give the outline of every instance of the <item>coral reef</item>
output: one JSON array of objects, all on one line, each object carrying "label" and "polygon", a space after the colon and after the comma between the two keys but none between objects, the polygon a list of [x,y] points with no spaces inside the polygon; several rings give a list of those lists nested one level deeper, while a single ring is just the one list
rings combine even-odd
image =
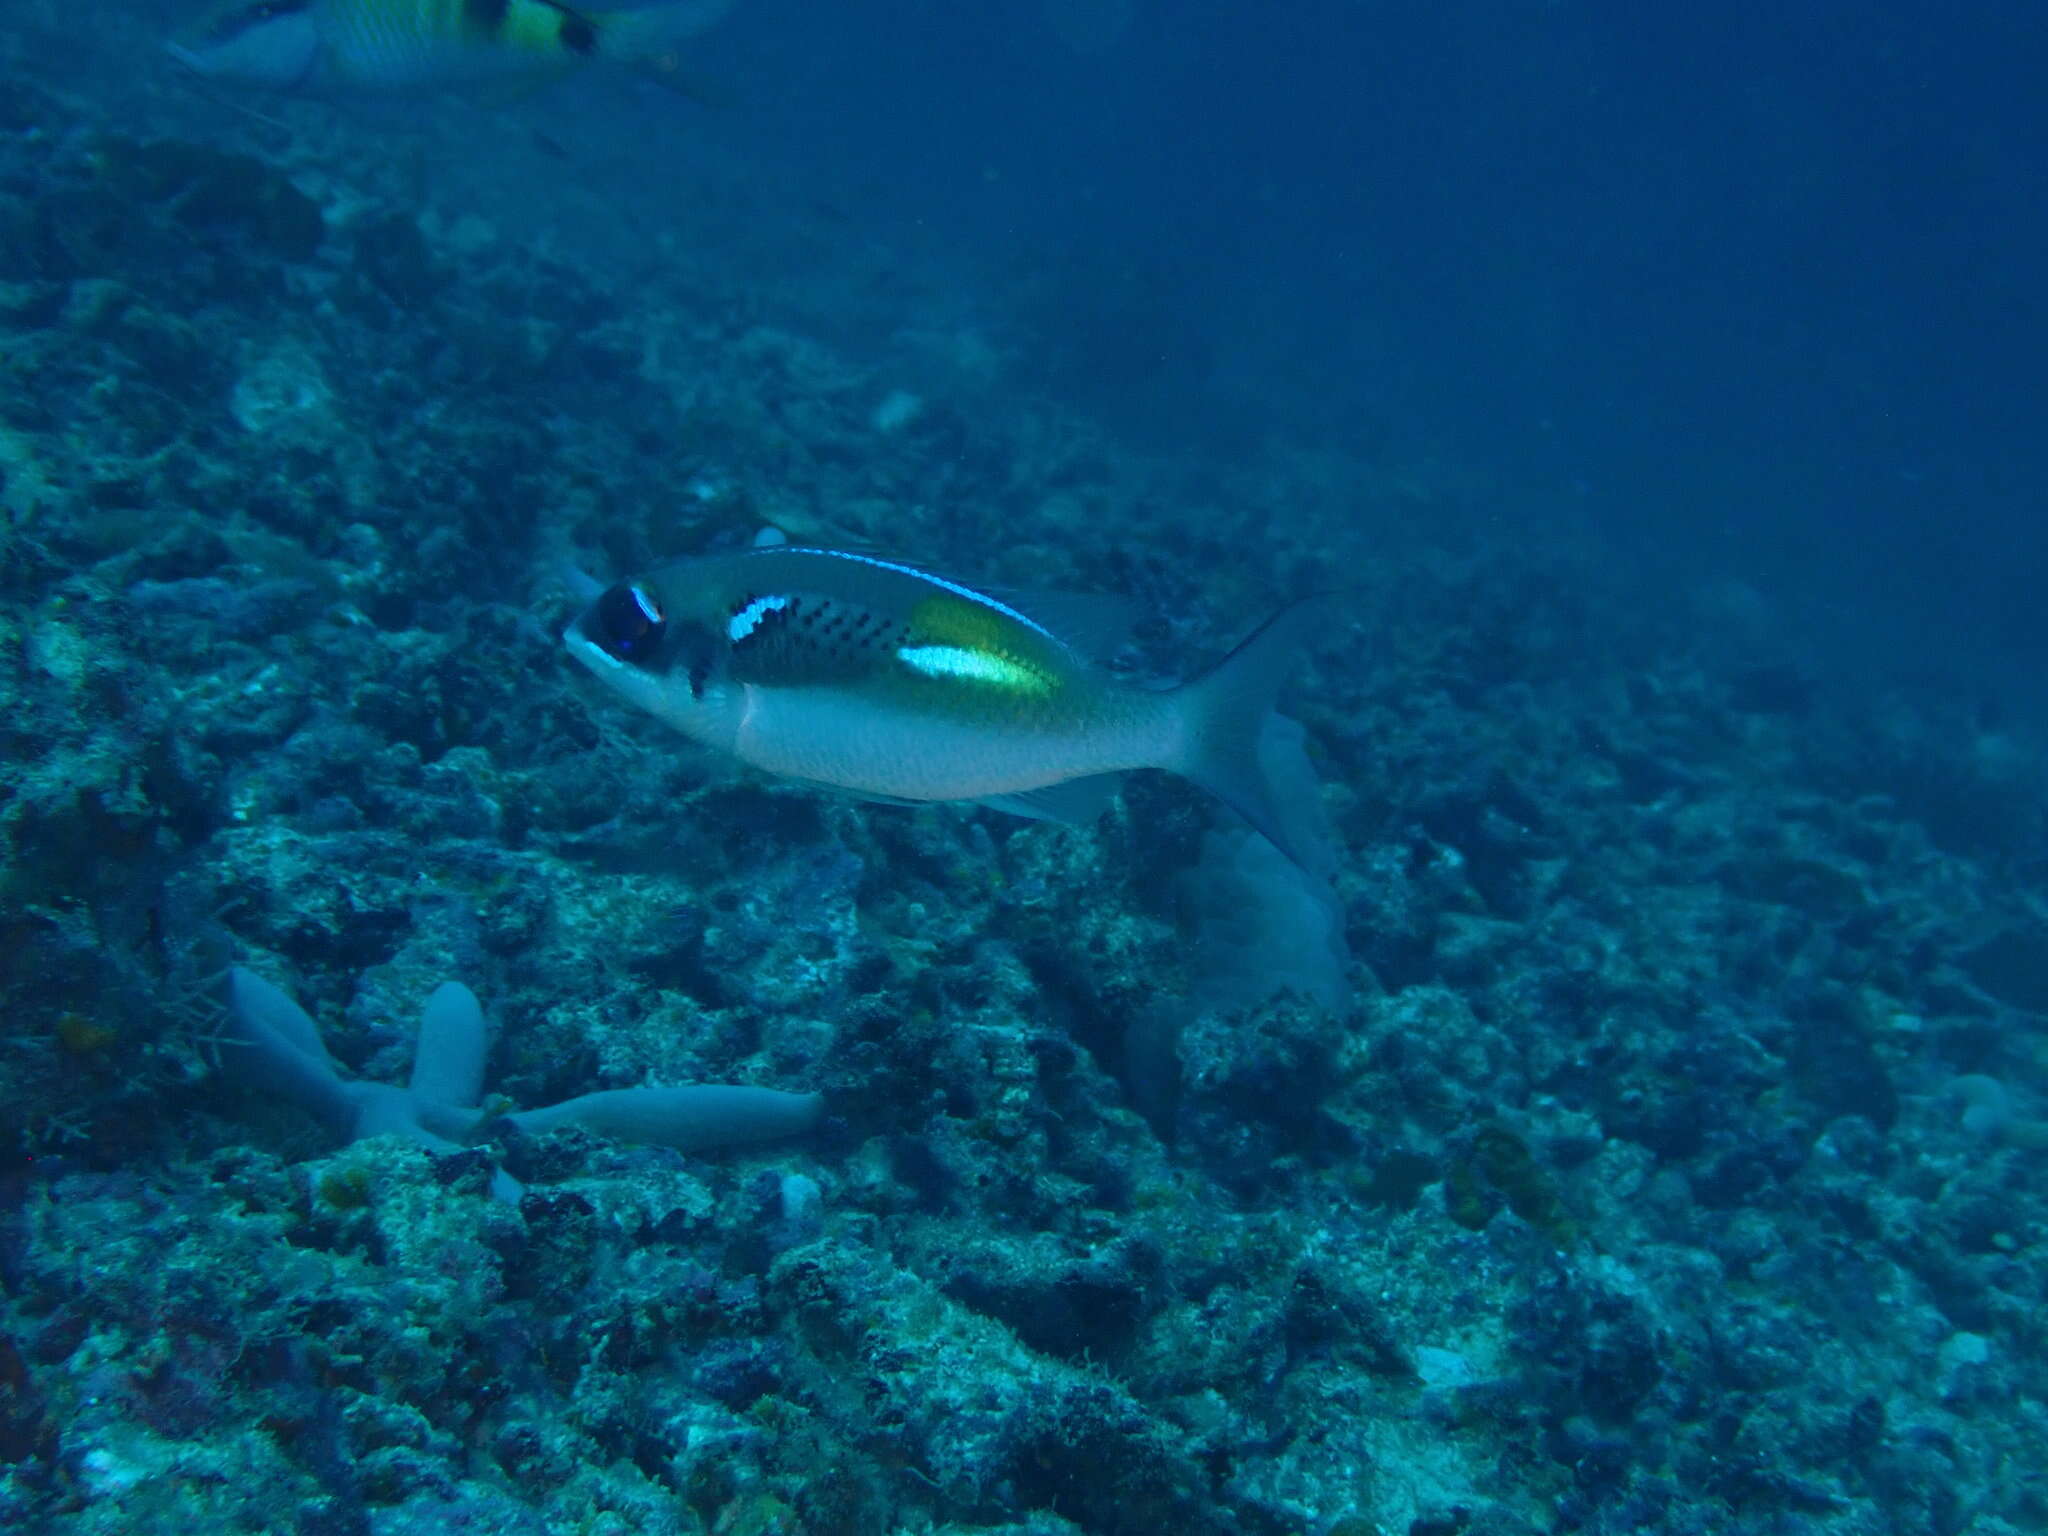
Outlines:
[{"label": "coral reef", "polygon": [[[1515,530],[1471,477],[1264,448],[1236,465],[1137,457],[1043,400],[810,337],[800,316],[832,299],[689,265],[633,279],[484,219],[490,184],[422,194],[368,132],[137,97],[125,110],[12,65],[0,98],[0,989],[0,1526],[70,1536],[120,1531],[1073,1534],[2023,1531],[2048,1525],[2044,1356],[2041,805],[2009,754],[1933,704],[1888,698],[1718,646],[1712,615],[1645,600],[1611,550]],[[1295,701],[1340,851],[1328,890],[1281,893],[1187,786],[1145,777],[1086,832],[958,810],[868,807],[728,772],[589,688],[559,654],[562,563],[624,571],[768,525],[900,551],[1013,585],[1122,590],[1156,610],[1123,661],[1149,673],[1294,593],[1354,581],[1361,624],[1325,644]],[[614,1131],[640,1083],[803,1083],[831,1106],[811,1135],[763,1149],[643,1147],[571,1130],[509,1138],[497,1201],[498,1152],[319,1135],[302,1096],[405,1077],[418,1001],[457,973],[493,1000],[497,1089],[537,1131],[574,1118]],[[228,963],[292,980],[290,1042],[319,1067],[253,1128],[200,989]],[[407,1108],[477,1101],[474,1049]]]}]

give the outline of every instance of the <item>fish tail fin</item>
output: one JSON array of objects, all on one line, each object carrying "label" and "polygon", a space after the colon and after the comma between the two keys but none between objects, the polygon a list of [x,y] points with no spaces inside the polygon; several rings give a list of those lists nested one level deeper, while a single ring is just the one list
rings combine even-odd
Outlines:
[{"label": "fish tail fin", "polygon": [[662,0],[652,5],[605,14],[599,35],[599,54],[617,64],[624,65],[687,97],[711,105],[720,104],[714,94],[707,91],[683,72],[682,45],[720,20],[731,7],[733,0]]},{"label": "fish tail fin", "polygon": [[1313,597],[1290,604],[1273,615],[1211,670],[1176,690],[1183,726],[1180,761],[1161,765],[1176,770],[1227,804],[1305,871],[1327,873],[1333,857],[1315,830],[1316,818],[1303,807],[1290,807],[1266,745],[1279,694],[1297,666],[1308,643],[1330,618],[1334,598]]}]

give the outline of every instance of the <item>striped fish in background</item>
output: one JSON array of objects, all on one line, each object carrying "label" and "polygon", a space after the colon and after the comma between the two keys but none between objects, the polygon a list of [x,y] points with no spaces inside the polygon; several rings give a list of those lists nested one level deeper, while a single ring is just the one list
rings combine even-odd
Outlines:
[{"label": "striped fish in background", "polygon": [[596,61],[628,66],[659,78],[674,73],[678,44],[718,20],[731,0],[678,0],[630,11],[587,11],[551,0],[231,0],[200,17],[165,46],[176,62],[206,78],[290,93],[333,95],[424,92],[457,87],[538,87]]}]

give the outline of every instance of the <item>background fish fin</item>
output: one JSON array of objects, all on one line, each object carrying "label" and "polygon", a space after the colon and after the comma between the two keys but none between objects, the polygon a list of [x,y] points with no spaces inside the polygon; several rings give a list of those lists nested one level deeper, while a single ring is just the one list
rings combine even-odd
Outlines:
[{"label": "background fish fin", "polygon": [[1123,777],[1120,772],[1078,778],[1014,794],[985,797],[975,803],[1018,816],[1078,826],[1090,825],[1106,809],[1120,787]]},{"label": "background fish fin", "polygon": [[1319,891],[1335,902],[1329,884],[1340,866],[1337,833],[1321,796],[1319,779],[1308,753],[1306,729],[1294,718],[1277,712],[1267,715],[1260,738],[1260,763],[1267,783],[1275,789],[1286,840],[1281,846],[1290,849],[1310,892]]},{"label": "background fish fin", "polygon": [[681,47],[691,38],[715,24],[730,8],[731,0],[664,0],[657,4],[624,11],[608,11],[597,18],[600,55],[704,106],[730,105],[729,98],[682,70]]},{"label": "background fish fin", "polygon": [[1317,845],[1312,827],[1287,809],[1288,794],[1300,792],[1298,785],[1276,782],[1275,770],[1285,758],[1285,735],[1267,732],[1281,689],[1298,665],[1305,646],[1330,618],[1338,597],[1333,594],[1294,603],[1275,614],[1208,673],[1178,689],[1187,742],[1180,761],[1160,764],[1189,778],[1234,809],[1306,871],[1327,873],[1328,853]]}]

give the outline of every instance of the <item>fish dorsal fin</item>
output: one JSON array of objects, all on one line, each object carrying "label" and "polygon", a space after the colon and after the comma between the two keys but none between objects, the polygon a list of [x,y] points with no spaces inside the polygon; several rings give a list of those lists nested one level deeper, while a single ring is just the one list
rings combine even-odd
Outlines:
[{"label": "fish dorsal fin", "polygon": [[918,564],[860,550],[804,546],[771,546],[752,552],[748,558],[799,587],[812,578],[822,581],[819,590],[832,592],[847,601],[873,606],[877,611],[902,614],[926,600],[942,596],[1005,617],[1057,644],[1062,638],[1049,626],[982,588],[971,586]]},{"label": "fish dorsal fin", "polygon": [[920,564],[866,549],[807,546],[769,546],[763,554],[783,553],[845,560],[849,574],[859,577],[857,568],[871,573],[877,582],[912,581],[995,610],[1017,620],[1081,658],[1100,661],[1114,655],[1129,636],[1142,609],[1132,600],[1117,596],[1045,591],[994,585],[968,585]]},{"label": "fish dorsal fin", "polygon": [[1125,646],[1143,614],[1142,605],[1124,596],[994,586],[980,589],[988,596],[1029,617],[1077,653],[1092,660],[1107,661]]}]

